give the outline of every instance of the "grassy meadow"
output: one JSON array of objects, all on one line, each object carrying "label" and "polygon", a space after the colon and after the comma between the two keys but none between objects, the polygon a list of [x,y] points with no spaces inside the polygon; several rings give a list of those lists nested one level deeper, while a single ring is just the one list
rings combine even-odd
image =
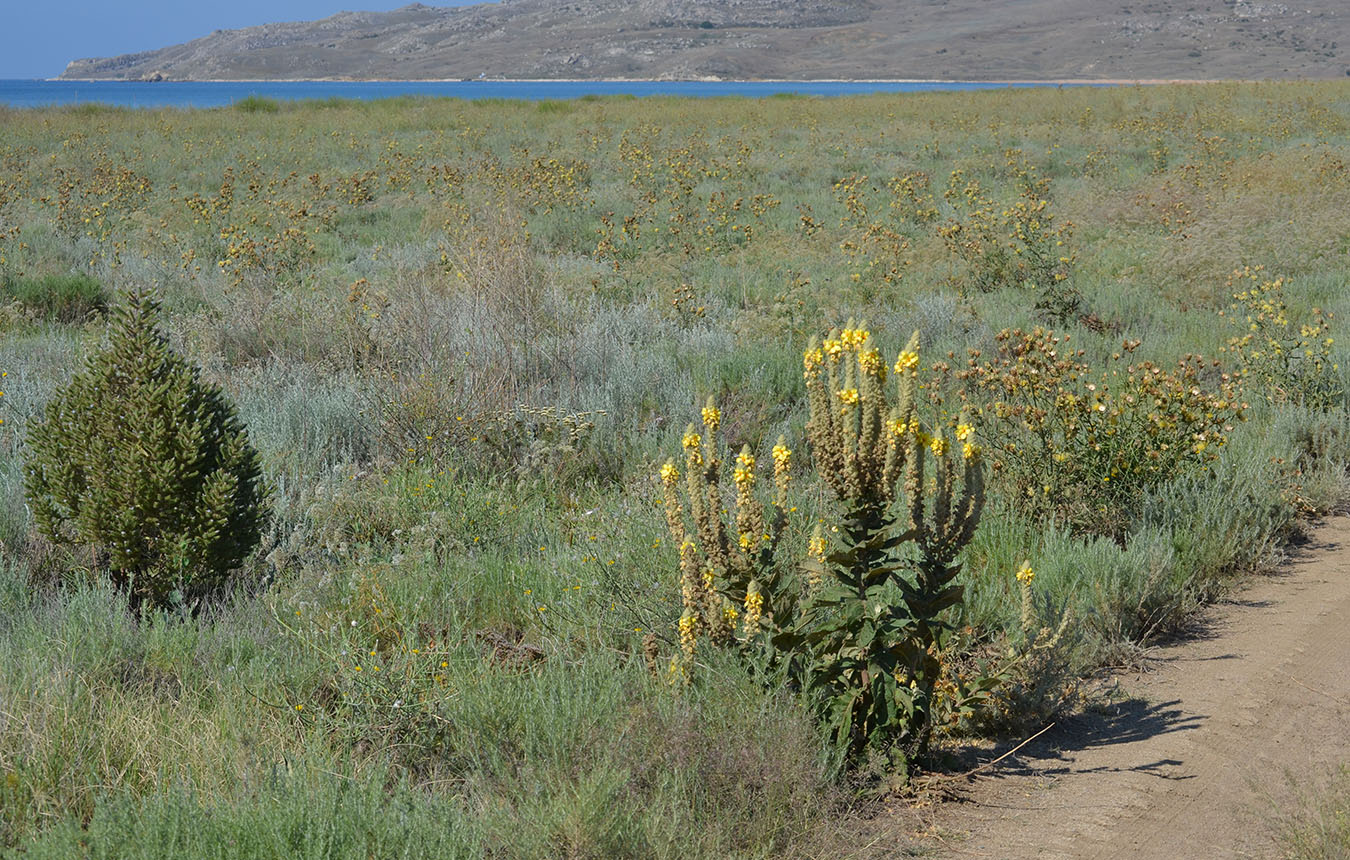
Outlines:
[{"label": "grassy meadow", "polygon": [[[1303,518],[1343,500],[1350,433],[1344,405],[1350,286],[1350,83],[1015,90],[823,99],[593,99],[532,103],[409,99],[281,104],[257,98],[220,110],[0,109],[0,856],[28,857],[886,857],[896,843],[866,839],[869,800],[899,780],[884,761],[836,774],[803,692],[750,674],[730,653],[700,646],[691,683],[671,683],[664,665],[679,648],[680,552],[667,530],[659,471],[712,395],[730,452],[747,445],[764,464],[780,435],[795,452],[786,545],[801,548],[835,503],[809,466],[802,356],[811,339],[864,320],[888,362],[918,329],[926,410],[980,414],[974,434],[989,467],[987,509],[963,557],[964,603],[951,610],[950,665],[1024,654],[983,708],[943,720],[928,768],[981,737],[1027,735],[1075,697],[1075,679],[1131,660],[1242,574],[1272,566]],[[229,591],[183,611],[136,612],[82,557],[41,538],[24,499],[25,428],[100,342],[119,290],[157,290],[171,343],[234,401],[262,458],[274,501],[263,545]]]}]

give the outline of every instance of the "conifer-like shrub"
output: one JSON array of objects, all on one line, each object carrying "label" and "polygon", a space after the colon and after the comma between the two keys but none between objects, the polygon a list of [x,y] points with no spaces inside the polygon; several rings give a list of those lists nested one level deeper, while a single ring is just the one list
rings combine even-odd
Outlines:
[{"label": "conifer-like shrub", "polygon": [[89,545],[97,568],[105,569],[119,586],[128,590],[134,603],[166,604],[178,596],[209,590],[243,562],[259,541],[267,509],[259,457],[235,411],[218,388],[200,380],[198,370],[174,352],[158,327],[159,303],[148,293],[128,294],[114,311],[106,346],[88,358],[85,368],[47,404],[44,418],[29,431],[24,487],[39,531],[56,545]]}]

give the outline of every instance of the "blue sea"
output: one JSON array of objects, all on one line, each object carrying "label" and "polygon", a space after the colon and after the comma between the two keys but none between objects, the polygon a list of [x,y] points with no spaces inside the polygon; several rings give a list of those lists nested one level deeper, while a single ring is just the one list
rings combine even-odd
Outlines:
[{"label": "blue sea", "polygon": [[1059,86],[1049,83],[812,81],[800,82],[586,81],[320,82],[161,82],[0,80],[0,105],[27,107],[92,103],[138,108],[204,108],[225,106],[252,95],[279,100],[340,99],[375,99],[402,96],[535,100],[570,99],[590,95],[677,96],[709,97],[728,96],[763,97],[786,93],[821,96],[882,93],[972,90],[1035,86]]}]

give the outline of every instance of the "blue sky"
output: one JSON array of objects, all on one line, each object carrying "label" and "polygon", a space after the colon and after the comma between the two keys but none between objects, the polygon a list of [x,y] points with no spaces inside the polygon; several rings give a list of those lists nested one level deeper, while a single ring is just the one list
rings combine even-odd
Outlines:
[{"label": "blue sky", "polygon": [[[384,11],[406,5],[413,0],[223,0],[215,3],[192,0],[136,0],[128,3],[115,0],[3,0],[4,27],[0,29],[0,79],[56,77],[75,58],[108,56],[158,48],[204,36],[217,29],[231,29],[279,21],[313,20],[345,10]],[[450,6],[466,5],[474,0],[430,0],[427,5]]]}]

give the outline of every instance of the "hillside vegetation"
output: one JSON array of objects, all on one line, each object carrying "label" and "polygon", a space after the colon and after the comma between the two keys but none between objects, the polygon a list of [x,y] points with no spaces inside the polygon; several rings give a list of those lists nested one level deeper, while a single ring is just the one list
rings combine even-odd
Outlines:
[{"label": "hillside vegetation", "polygon": [[[260,99],[208,111],[63,108],[0,113],[0,756],[0,854],[19,857],[616,857],[893,856],[898,836],[855,808],[989,735],[1024,736],[1077,697],[1075,677],[1132,659],[1243,573],[1273,564],[1303,517],[1342,499],[1348,451],[1343,321],[1350,302],[1350,83],[963,92],[828,99],[594,99],[539,103],[412,100],[279,104]],[[107,578],[98,552],[44,540],[23,492],[31,426],[102,342],[123,290],[157,293],[166,343],[232,404],[260,456],[272,503],[261,546],[223,590],[138,608]],[[826,451],[828,415],[868,404],[883,361],[914,421],[884,425],[951,485],[951,464],[983,464],[983,515],[952,499],[929,510],[972,527],[934,576],[963,590],[915,634],[922,670],[886,675],[927,716],[919,735],[856,744],[842,767],[818,695],[795,680],[792,651],[757,650],[790,595],[821,617],[820,576],[848,566],[846,536],[877,525],[841,519],[840,498],[891,499]],[[751,554],[772,531],[775,556],[740,590],[690,568],[670,511],[693,487],[698,523],[724,520]],[[756,474],[783,520],[746,521]],[[702,586],[732,624],[721,632],[689,605]],[[709,493],[689,469],[721,461],[726,482]],[[860,367],[824,387],[821,367],[857,353]],[[906,568],[868,595],[901,595]],[[891,726],[880,697],[866,730]]]},{"label": "hillside vegetation", "polygon": [[952,0],[879,3],[851,0],[804,4],[777,0],[714,0],[710,2],[587,0],[507,0],[461,7],[407,6],[388,13],[346,12],[315,22],[276,23],[213,33],[184,44],[118,57],[74,60],[61,77],[69,79],[190,80],[281,79],[406,80],[479,78],[838,79],[1036,80],[1344,78],[1350,71],[1350,13],[1335,0],[1311,0],[1298,4],[1221,0],[1182,3],[1177,0],[1009,0]]}]

